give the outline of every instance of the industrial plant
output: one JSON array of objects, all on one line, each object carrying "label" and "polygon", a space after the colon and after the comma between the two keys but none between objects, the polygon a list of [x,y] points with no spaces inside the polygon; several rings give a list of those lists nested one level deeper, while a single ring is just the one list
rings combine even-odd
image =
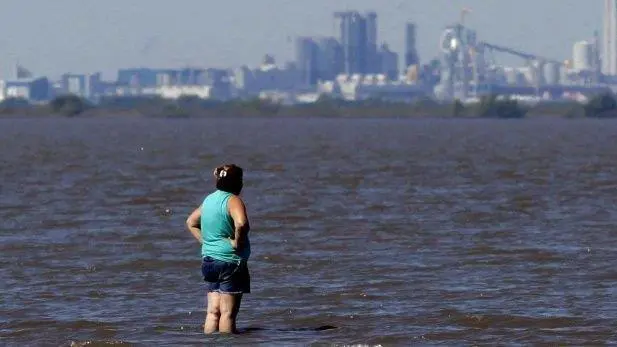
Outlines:
[{"label": "industrial plant", "polygon": [[[417,23],[406,22],[400,36],[405,44],[403,53],[394,52],[388,43],[379,40],[377,12],[346,11],[333,13],[336,31],[335,35],[324,37],[299,36],[295,40],[295,60],[280,65],[273,56],[267,54],[257,67],[242,66],[223,69],[215,68],[189,67],[160,69],[143,67],[120,69],[114,81],[103,81],[100,73],[86,74],[65,74],[57,82],[37,75],[17,64],[13,78],[0,81],[0,99],[23,99],[33,102],[45,102],[62,95],[76,95],[94,102],[104,97],[151,96],[172,99],[188,96],[204,99],[225,100],[262,98],[288,104],[315,102],[324,96],[351,101],[367,99],[380,99],[411,102],[420,98],[471,103],[486,95],[502,95],[528,102],[572,100],[585,101],[589,95],[611,91],[617,83],[617,0],[606,0],[604,6],[603,31],[590,33],[591,38],[572,43],[572,57],[565,59],[542,56],[521,48],[483,40],[480,33],[467,25],[467,17],[472,14],[471,9],[463,8],[454,23],[445,26],[435,43],[439,49],[438,56],[424,60],[416,46],[418,32]],[[516,57],[522,62],[519,66],[503,66],[497,60],[505,55]]]},{"label": "industrial plant", "polygon": [[[440,99],[457,99],[465,101],[472,101],[483,95],[491,94],[508,95],[530,100],[582,99],[586,95],[610,91],[610,86],[615,75],[601,69],[600,41],[596,32],[592,40],[573,43],[572,59],[561,60],[545,57],[518,49],[484,41],[479,39],[476,31],[464,25],[465,10],[463,10],[460,22],[445,28],[439,40],[441,55],[440,83],[434,89],[435,96]],[[496,54],[512,55],[523,60],[520,67],[499,66],[495,58]],[[614,50],[604,60],[607,65],[617,65],[617,57]],[[615,0],[606,2],[611,3],[615,12]],[[617,32],[613,32],[605,40],[615,36]]]},{"label": "industrial plant", "polygon": [[[377,15],[372,12],[363,16],[356,12],[336,13],[335,17],[339,19],[340,35],[339,46],[332,44],[320,51],[320,46],[314,43],[312,52],[306,49],[298,49],[298,65],[306,82],[316,83],[318,95],[326,93],[349,100],[354,100],[378,97],[399,100],[412,100],[418,97],[430,97],[440,100],[459,100],[463,102],[473,102],[485,95],[505,95],[525,101],[534,102],[545,100],[585,100],[588,95],[610,91],[617,74],[617,9],[615,0],[606,0],[604,40],[601,45],[598,32],[593,33],[593,38],[573,43],[572,58],[562,60],[551,57],[546,57],[514,47],[482,40],[477,31],[466,25],[465,19],[472,11],[468,8],[462,8],[457,22],[445,27],[437,42],[440,56],[422,65],[416,46],[416,25],[412,22],[406,23],[403,69],[399,72],[398,54],[390,51],[386,42],[377,49],[376,37]],[[521,61],[520,67],[506,66],[498,64],[498,58],[504,55],[514,56]],[[320,54],[333,58],[319,60]],[[302,39],[302,48],[306,45],[307,39]],[[332,71],[340,71],[333,79]],[[332,37],[329,42],[338,42]]]}]

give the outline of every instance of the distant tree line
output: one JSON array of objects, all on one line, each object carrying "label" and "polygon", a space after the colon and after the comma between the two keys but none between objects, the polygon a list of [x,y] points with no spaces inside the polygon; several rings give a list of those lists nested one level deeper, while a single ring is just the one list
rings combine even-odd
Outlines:
[{"label": "distant tree line", "polygon": [[588,103],[560,102],[541,103],[531,107],[509,98],[501,98],[496,95],[483,96],[477,103],[465,104],[459,101],[445,103],[426,98],[420,98],[411,103],[407,103],[372,99],[352,102],[326,96],[322,96],[314,103],[287,105],[259,99],[224,101],[207,100],[194,97],[184,97],[174,100],[165,99],[158,97],[107,97],[102,99],[95,105],[82,98],[72,95],[59,96],[46,104],[31,104],[23,99],[6,99],[0,103],[0,115],[9,116],[56,116],[77,117],[100,116],[136,116],[178,118],[200,117],[382,117],[417,118],[495,118],[512,119],[545,116],[572,118],[617,118],[617,100],[614,94],[602,94],[591,97]]}]

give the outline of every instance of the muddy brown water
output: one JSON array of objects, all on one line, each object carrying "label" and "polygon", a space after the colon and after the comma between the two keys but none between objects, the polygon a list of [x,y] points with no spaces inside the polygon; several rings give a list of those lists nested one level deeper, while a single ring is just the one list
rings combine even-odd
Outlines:
[{"label": "muddy brown water", "polygon": [[[525,345],[534,344],[603,345],[617,342],[617,121],[515,120],[290,119],[110,119],[3,119],[0,125],[0,346],[124,345],[200,345],[204,343],[254,345],[412,345]],[[222,162],[233,162],[245,168],[245,197],[252,226],[252,294],[245,296],[238,323],[243,333],[234,337],[202,335],[205,288],[201,282],[199,247],[184,228],[185,217],[212,188],[211,169]]]}]

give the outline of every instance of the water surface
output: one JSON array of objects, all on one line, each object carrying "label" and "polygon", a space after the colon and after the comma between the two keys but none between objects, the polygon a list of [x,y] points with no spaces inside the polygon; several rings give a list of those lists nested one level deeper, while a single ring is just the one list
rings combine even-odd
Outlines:
[{"label": "water surface", "polygon": [[[102,119],[4,119],[0,125],[0,345],[83,345],[90,343],[129,345],[201,345],[205,342],[259,345],[317,344],[420,345],[496,344],[521,345],[537,344],[598,345],[617,343],[617,269],[617,123],[610,121],[519,120],[283,119],[229,119],[179,120],[106,118]],[[202,335],[205,291],[200,276],[199,246],[184,228],[184,219],[212,188],[211,170],[225,161],[245,167],[245,198],[251,220],[253,293],[245,297],[238,324],[246,333],[231,337]],[[310,329],[327,325],[338,328],[315,331]]]}]

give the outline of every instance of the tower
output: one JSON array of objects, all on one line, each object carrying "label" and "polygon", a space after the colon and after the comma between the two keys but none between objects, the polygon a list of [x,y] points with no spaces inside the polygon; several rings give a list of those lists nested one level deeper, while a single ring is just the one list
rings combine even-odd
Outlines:
[{"label": "tower", "polygon": [[317,66],[318,75],[319,79],[324,80],[331,81],[335,79],[337,75],[343,73],[344,63],[343,50],[341,45],[337,39],[333,37],[322,37],[317,42],[318,47]]},{"label": "tower", "polygon": [[406,23],[405,40],[405,69],[413,65],[417,65],[419,63],[419,59],[416,47],[416,36],[417,36],[415,23],[411,22]]},{"label": "tower", "polygon": [[603,24],[602,65],[602,72],[606,75],[617,75],[617,0],[605,0]]},{"label": "tower", "polygon": [[343,71],[347,74],[355,73],[352,60],[353,53],[353,49],[352,38],[355,31],[352,24],[352,20],[353,12],[347,11],[349,12],[335,12],[334,16],[338,22],[340,33],[340,41],[342,46],[343,54],[344,66]]},{"label": "tower", "polygon": [[315,41],[309,37],[298,37],[296,40],[296,63],[299,69],[301,84],[304,86],[312,86],[316,84],[319,77],[318,72],[318,47]]},{"label": "tower", "polygon": [[[343,48],[344,66],[344,72],[347,74],[364,74],[370,72],[370,67],[377,50],[377,15],[373,12],[369,12],[367,16],[362,16],[358,11],[349,11],[345,12],[335,12],[334,16],[337,21],[340,28],[340,41]],[[374,50],[375,54],[371,54]]]},{"label": "tower", "polygon": [[365,73],[380,73],[378,50],[377,23],[377,14],[374,12],[368,12],[365,17],[366,29],[366,50]]}]

